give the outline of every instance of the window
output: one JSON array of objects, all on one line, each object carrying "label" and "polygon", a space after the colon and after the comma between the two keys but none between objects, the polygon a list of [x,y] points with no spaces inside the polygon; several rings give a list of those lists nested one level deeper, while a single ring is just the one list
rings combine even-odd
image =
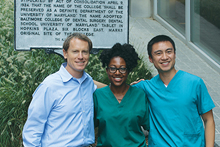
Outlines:
[{"label": "window", "polygon": [[158,0],[158,6],[157,11],[158,9],[158,15],[168,22],[171,25],[176,29],[183,35],[185,35],[185,0]]},{"label": "window", "polygon": [[197,46],[203,50],[206,54],[210,56],[219,64],[220,64],[220,48],[219,50],[220,44],[220,1],[212,0],[192,0],[190,6],[191,4],[191,41]]}]

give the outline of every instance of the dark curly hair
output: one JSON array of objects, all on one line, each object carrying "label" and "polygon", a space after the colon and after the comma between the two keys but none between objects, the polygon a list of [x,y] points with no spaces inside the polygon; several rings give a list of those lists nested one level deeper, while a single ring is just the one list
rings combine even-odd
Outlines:
[{"label": "dark curly hair", "polygon": [[109,65],[110,61],[113,57],[120,57],[124,59],[126,63],[126,66],[128,70],[128,72],[132,71],[133,68],[137,66],[138,62],[137,61],[141,59],[138,56],[138,55],[132,45],[126,43],[122,45],[120,43],[116,43],[110,50],[103,50],[99,58],[101,60],[102,64],[103,67],[107,67]]}]

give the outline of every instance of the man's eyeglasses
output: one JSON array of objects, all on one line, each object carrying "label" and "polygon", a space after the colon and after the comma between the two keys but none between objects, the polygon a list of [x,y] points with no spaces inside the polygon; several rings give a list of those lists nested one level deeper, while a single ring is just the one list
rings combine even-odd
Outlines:
[{"label": "man's eyeglasses", "polygon": [[128,68],[119,68],[111,67],[106,68],[109,69],[110,74],[111,73],[115,73],[118,69],[119,71],[119,72],[123,74],[126,73],[127,69]]}]

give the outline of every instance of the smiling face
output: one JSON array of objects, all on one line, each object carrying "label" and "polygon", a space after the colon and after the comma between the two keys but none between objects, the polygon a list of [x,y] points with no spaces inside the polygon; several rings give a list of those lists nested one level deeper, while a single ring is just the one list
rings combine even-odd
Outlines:
[{"label": "smiling face", "polygon": [[80,78],[82,76],[83,72],[83,71],[87,65],[89,60],[89,47],[88,42],[81,40],[77,38],[72,38],[70,42],[70,44],[68,49],[66,52],[63,48],[63,54],[65,59],[67,59],[67,64],[66,69],[72,76],[76,78]]},{"label": "smiling face", "polygon": [[174,69],[176,55],[174,49],[172,45],[169,41],[164,41],[156,43],[152,46],[152,57],[149,57],[150,62],[154,64],[155,67],[158,71],[160,73],[170,72],[175,71],[175,67]]},{"label": "smiling face", "polygon": [[[117,69],[115,73],[111,73],[110,70],[111,69],[106,68],[106,71],[108,75],[108,77],[110,80],[112,86],[121,87],[119,86],[126,85],[127,75],[128,77],[128,72],[127,70],[124,74],[120,73],[119,69],[118,71]],[[117,68],[126,68],[126,63],[124,59],[120,57],[113,57],[110,61],[108,67]]]}]

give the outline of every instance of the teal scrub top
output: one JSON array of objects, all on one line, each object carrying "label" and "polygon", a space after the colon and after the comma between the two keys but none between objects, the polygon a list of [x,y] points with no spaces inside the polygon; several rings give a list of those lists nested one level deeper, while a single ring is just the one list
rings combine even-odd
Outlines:
[{"label": "teal scrub top", "polygon": [[141,129],[142,125],[145,130],[149,130],[149,118],[148,105],[148,101],[144,92],[144,91],[135,87],[130,87],[120,103],[119,103],[114,95],[108,86],[96,90],[94,94],[94,118],[95,126],[98,127],[98,141],[97,146],[103,146],[108,147],[106,146],[119,147],[146,147],[145,137]]},{"label": "teal scrub top", "polygon": [[179,70],[170,82],[168,86],[166,87],[158,75],[153,78],[149,80],[144,81],[134,85],[144,90],[147,95],[149,101],[150,123],[150,129],[149,133],[148,140],[149,147],[184,147],[182,146],[191,147],[205,147],[205,139],[203,122],[200,116],[214,108],[214,104],[202,79],[196,76],[183,71]]}]

